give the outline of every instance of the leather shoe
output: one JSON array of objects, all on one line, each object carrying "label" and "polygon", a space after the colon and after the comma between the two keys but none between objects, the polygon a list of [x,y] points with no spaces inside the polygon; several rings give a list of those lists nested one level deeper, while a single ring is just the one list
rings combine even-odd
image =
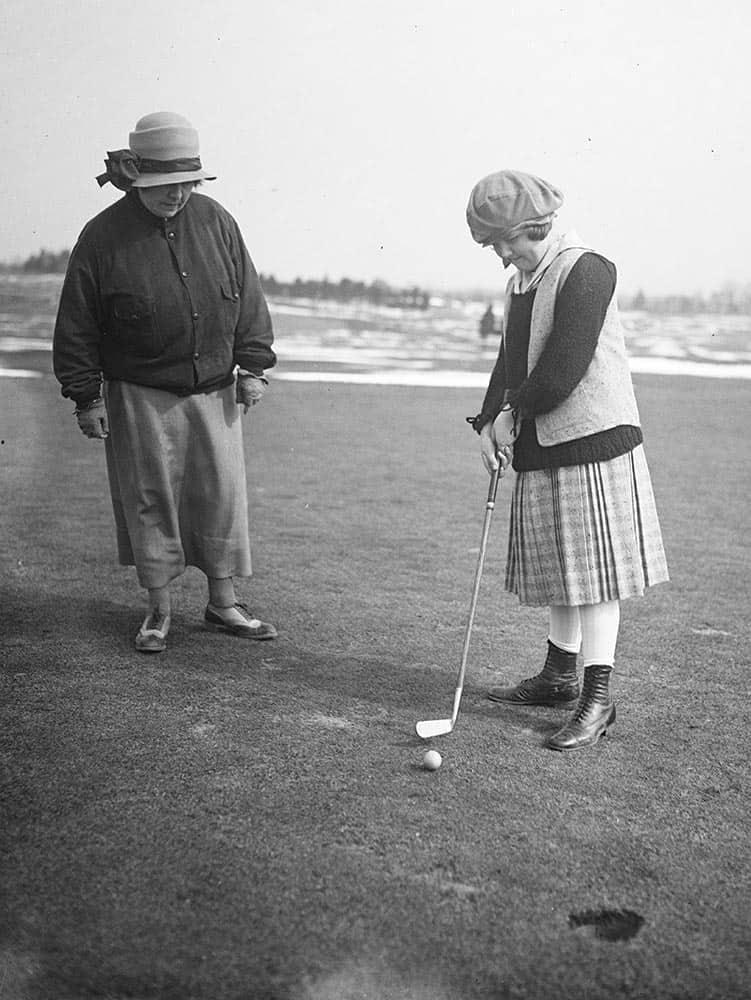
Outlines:
[{"label": "leather shoe", "polygon": [[137,651],[147,653],[157,653],[166,650],[166,639],[171,623],[171,618],[169,614],[165,614],[158,609],[153,609],[145,619],[140,628],[135,639],[135,647]]},{"label": "leather shoe", "polygon": [[579,697],[579,685],[577,679],[552,682],[538,674],[533,677],[525,679],[515,686],[505,687],[494,687],[488,690],[486,697],[492,701],[541,706],[555,706],[563,704],[568,705]]},{"label": "leather shoe", "polygon": [[253,616],[245,605],[238,602],[231,606],[223,609],[208,603],[205,611],[204,624],[208,630],[226,632],[244,638],[260,640],[266,640],[276,638],[278,633],[273,625],[261,621]]},{"label": "leather shoe", "polygon": [[487,693],[487,697],[493,701],[530,705],[555,706],[575,701],[579,695],[579,687],[576,670],[577,655],[560,648],[548,639],[546,660],[540,673],[513,686],[491,688]]},{"label": "leather shoe", "polygon": [[561,751],[585,748],[595,744],[603,736],[607,735],[608,728],[616,721],[616,708],[609,689],[610,666],[593,665],[585,669],[582,693],[577,709],[563,728],[549,738],[546,745],[551,749]]}]

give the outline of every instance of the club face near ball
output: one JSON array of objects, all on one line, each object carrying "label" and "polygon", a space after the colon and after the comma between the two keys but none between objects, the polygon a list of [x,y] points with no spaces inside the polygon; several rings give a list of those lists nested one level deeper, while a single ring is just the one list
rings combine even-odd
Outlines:
[{"label": "club face near ball", "polygon": [[416,731],[418,736],[423,739],[429,739],[438,736],[447,734],[451,732],[453,728],[453,719],[440,719],[438,720],[427,720],[416,723]]}]

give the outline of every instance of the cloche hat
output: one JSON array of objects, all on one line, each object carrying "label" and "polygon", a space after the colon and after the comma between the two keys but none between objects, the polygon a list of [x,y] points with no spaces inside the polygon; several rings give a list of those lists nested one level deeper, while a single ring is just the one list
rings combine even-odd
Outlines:
[{"label": "cloche hat", "polygon": [[199,154],[199,140],[197,131],[186,118],[173,112],[155,112],[139,119],[129,137],[129,149],[108,152],[105,162],[106,172],[96,178],[101,187],[108,182],[125,191],[133,187],[141,188],[203,180],[214,180],[216,175],[207,173],[202,166]]},{"label": "cloche hat", "polygon": [[485,243],[490,235],[507,236],[527,225],[550,221],[563,202],[563,194],[551,184],[531,174],[513,170],[502,170],[486,176],[475,185],[471,193],[466,211],[467,220],[473,239],[479,243]]}]

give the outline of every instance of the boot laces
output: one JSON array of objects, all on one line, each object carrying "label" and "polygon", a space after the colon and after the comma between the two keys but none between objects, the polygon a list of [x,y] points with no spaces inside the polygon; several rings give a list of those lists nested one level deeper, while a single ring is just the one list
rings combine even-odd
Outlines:
[{"label": "boot laces", "polygon": [[581,722],[592,709],[601,704],[604,705],[607,700],[607,682],[603,683],[603,679],[585,673],[580,700],[571,722]]}]

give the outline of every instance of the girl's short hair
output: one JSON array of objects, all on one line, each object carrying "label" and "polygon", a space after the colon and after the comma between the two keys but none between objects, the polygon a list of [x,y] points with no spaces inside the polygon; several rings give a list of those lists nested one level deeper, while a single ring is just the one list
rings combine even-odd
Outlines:
[{"label": "girl's short hair", "polygon": [[544,240],[549,234],[552,228],[552,221],[543,223],[533,224],[526,226],[520,231],[532,241],[537,242]]}]

